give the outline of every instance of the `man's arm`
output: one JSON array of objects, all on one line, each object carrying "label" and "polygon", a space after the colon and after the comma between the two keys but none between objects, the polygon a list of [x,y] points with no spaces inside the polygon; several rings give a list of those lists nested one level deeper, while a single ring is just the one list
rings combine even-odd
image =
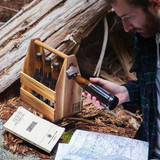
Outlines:
[{"label": "man's arm", "polygon": [[[121,86],[112,82],[99,78],[90,78],[91,83],[94,83],[98,84],[105,89],[115,96],[117,96],[119,98],[119,102],[118,105],[124,103],[124,102],[128,102],[130,101],[128,91],[126,87],[125,86]],[[87,97],[87,99],[95,105],[101,108],[103,107],[101,106],[99,101],[95,98],[97,97],[91,96],[91,94],[87,94],[84,92],[83,91],[83,96]]]}]

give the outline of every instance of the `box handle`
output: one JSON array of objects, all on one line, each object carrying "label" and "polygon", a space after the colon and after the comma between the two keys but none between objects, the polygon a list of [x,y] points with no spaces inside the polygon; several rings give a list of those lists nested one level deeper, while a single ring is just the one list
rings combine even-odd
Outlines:
[{"label": "box handle", "polygon": [[51,52],[52,52],[61,57],[64,59],[68,56],[62,52],[59,51],[49,46],[38,40],[35,40],[35,44],[37,44],[37,45],[42,47],[46,49]]}]

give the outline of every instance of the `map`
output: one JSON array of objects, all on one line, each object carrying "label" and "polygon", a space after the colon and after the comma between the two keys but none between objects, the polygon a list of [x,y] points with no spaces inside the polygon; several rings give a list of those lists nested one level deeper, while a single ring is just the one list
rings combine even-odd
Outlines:
[{"label": "map", "polygon": [[76,130],[71,139],[69,143],[70,144],[64,144],[60,143],[58,147],[56,158],[55,160],[107,160],[148,160],[148,154],[149,144],[146,142],[134,139],[124,137],[105,134],[101,133],[86,131],[80,130]]}]

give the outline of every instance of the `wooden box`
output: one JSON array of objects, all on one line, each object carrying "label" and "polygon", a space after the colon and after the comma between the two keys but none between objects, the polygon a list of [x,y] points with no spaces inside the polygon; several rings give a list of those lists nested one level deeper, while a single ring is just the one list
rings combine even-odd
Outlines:
[{"label": "wooden box", "polygon": [[[62,119],[62,118],[67,116],[72,115],[80,111],[81,111],[83,103],[82,102],[82,88],[73,80],[69,80],[66,74],[66,71],[69,67],[70,62],[79,69],[75,55],[71,55],[69,56],[45,44],[41,42],[39,38],[31,40],[22,69],[20,75],[21,86],[20,91],[20,96],[23,101],[29,104],[34,108],[44,114],[45,117],[54,122],[55,121]],[[45,57],[44,49],[46,49],[51,52],[59,56],[64,59],[62,67],[60,71],[60,75],[59,75],[55,90],[55,91],[52,90],[41,83],[32,78],[36,57],[36,53],[38,52],[42,53],[43,57],[43,61]],[[35,91],[46,98],[54,103],[54,108],[51,107],[36,97],[32,94],[33,90]]]}]

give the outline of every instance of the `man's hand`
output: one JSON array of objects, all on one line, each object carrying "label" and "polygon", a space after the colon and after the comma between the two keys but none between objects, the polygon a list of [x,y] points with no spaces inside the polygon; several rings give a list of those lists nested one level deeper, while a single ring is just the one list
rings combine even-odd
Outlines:
[{"label": "man's hand", "polygon": [[[127,90],[126,87],[122,86],[119,85],[112,82],[110,82],[106,80],[99,78],[90,78],[90,82],[93,83],[100,85],[102,87],[115,96],[117,96],[119,98],[119,102],[118,105],[129,101],[129,95]],[[99,108],[103,108],[103,106],[101,106],[100,101],[97,101],[99,100],[95,98],[97,97],[91,96],[91,94],[87,94],[84,92],[81,94],[86,97],[87,97],[88,100],[96,106],[101,107]]]}]

